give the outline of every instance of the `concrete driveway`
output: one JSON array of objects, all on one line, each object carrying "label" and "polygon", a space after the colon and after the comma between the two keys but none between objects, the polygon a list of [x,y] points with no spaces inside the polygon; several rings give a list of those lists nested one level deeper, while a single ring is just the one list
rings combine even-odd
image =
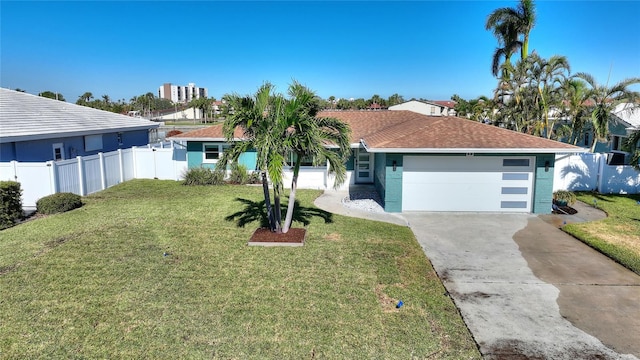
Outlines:
[{"label": "concrete driveway", "polygon": [[561,231],[556,225],[566,221],[563,217],[508,214],[448,213],[402,213],[461,313],[485,359],[638,359],[640,355],[640,277]]}]

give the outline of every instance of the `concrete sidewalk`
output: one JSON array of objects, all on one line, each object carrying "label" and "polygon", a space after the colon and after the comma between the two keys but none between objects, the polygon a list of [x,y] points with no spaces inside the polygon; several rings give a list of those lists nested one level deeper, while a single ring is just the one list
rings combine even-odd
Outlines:
[{"label": "concrete sidewalk", "polygon": [[324,210],[340,214],[410,226],[461,313],[485,359],[638,359],[640,353],[640,277],[558,229],[566,223],[598,220],[605,216],[601,211],[580,202],[574,206],[579,212],[575,215],[487,214],[475,213],[423,213],[381,214],[344,208],[341,201],[349,193],[330,191],[316,200],[316,205]]},{"label": "concrete sidewalk", "polygon": [[407,222],[400,214],[388,213],[380,213],[344,207],[342,200],[349,195],[349,190],[326,190],[323,194],[314,201],[314,204],[321,209],[333,213],[341,215],[378,221],[391,223],[398,225],[407,226]]}]

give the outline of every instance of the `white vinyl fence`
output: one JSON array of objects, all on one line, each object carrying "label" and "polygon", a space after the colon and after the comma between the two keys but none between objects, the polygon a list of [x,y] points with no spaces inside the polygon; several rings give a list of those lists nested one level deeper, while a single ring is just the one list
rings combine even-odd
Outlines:
[{"label": "white vinyl fence", "polygon": [[0,163],[0,180],[10,180],[20,182],[23,193],[23,208],[28,209],[35,208],[37,200],[45,196],[60,192],[71,192],[82,196],[97,192],[131,179],[149,179],[180,180],[187,167],[186,154],[186,149],[179,147],[149,147],[144,148],[136,147],[128,149],[60,161],[39,162],[18,162]]},{"label": "white vinyl fence", "polygon": [[[59,192],[71,192],[84,196],[132,179],[148,179],[181,180],[184,172],[187,168],[186,147],[169,145],[169,147],[139,147],[55,162],[51,161],[42,163],[18,162],[0,163],[0,180],[11,180],[20,182],[23,193],[23,208],[28,209],[35,208],[36,201],[42,197]],[[601,193],[626,194],[640,193],[640,173],[631,166],[611,166],[606,164],[606,154],[585,153],[577,155],[556,155],[553,190],[588,191],[596,190]],[[326,168],[301,169],[298,187],[303,188],[324,189],[333,187],[333,176],[328,175]],[[285,186],[289,186],[291,174],[285,171]],[[353,177],[350,175],[342,189],[353,183]]]},{"label": "white vinyl fence", "polygon": [[585,153],[577,155],[557,155],[554,170],[554,179],[553,190],[586,191],[597,191],[604,194],[635,194],[640,193],[640,172],[628,165],[607,165],[607,154],[595,153]]}]

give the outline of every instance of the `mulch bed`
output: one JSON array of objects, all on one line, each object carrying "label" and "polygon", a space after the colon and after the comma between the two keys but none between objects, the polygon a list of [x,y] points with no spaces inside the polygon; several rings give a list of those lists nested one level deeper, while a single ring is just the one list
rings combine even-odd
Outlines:
[{"label": "mulch bed", "polygon": [[573,215],[579,212],[575,209],[569,206],[558,206],[558,210],[553,209],[552,213],[555,214],[566,215],[564,214]]},{"label": "mulch bed", "polygon": [[258,228],[251,236],[250,242],[283,243],[303,243],[306,235],[306,229],[302,228],[290,228],[287,233],[276,233],[267,228]]}]

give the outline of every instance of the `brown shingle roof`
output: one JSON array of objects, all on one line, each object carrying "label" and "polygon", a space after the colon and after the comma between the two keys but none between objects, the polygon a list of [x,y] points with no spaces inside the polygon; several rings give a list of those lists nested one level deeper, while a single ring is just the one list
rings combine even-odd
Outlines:
[{"label": "brown shingle roof", "polygon": [[381,111],[377,112],[357,111],[323,111],[317,116],[328,117],[335,117],[349,124],[352,130],[352,143],[358,142],[361,138],[369,149],[382,149],[435,150],[439,149],[456,150],[507,150],[522,151],[528,149],[537,150],[546,149],[563,150],[579,152],[584,150],[578,147],[563,143],[513,131],[461,118],[448,116],[429,116],[409,111]]},{"label": "brown shingle roof", "polygon": [[[368,149],[381,151],[434,152],[458,152],[462,151],[489,152],[493,151],[534,152],[542,152],[542,150],[554,150],[549,152],[583,152],[582,148],[552,140],[513,131],[461,118],[448,116],[429,116],[405,110],[391,111],[384,110],[380,111],[323,111],[318,114],[319,117],[331,117],[339,119],[350,125],[352,131],[351,144],[358,144],[362,139]],[[209,127],[177,135],[173,139],[205,141],[223,141],[222,124]],[[242,138],[242,132],[236,129],[235,138]]]},{"label": "brown shingle roof", "polygon": [[[170,139],[187,140],[210,141],[223,141],[225,138],[223,133],[222,124],[214,125],[180,134],[172,137]],[[244,135],[240,128],[237,128],[234,133],[234,137],[239,139]]]}]

